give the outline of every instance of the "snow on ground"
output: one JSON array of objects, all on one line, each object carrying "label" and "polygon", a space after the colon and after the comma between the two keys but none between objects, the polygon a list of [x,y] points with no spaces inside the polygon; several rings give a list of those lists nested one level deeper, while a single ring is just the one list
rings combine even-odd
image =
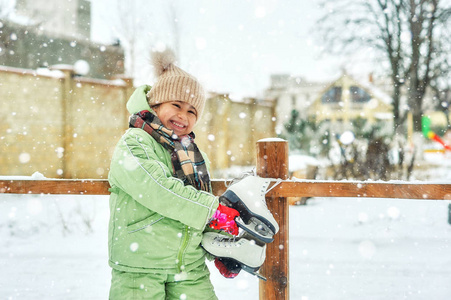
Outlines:
[{"label": "snow on ground", "polygon": [[450,299],[451,293],[451,259],[449,255],[451,248],[451,225],[447,224],[448,209],[446,201],[367,199],[317,199],[309,201],[307,207],[290,207],[290,263],[292,288],[291,299],[342,299]]},{"label": "snow on ground", "polygon": [[[451,299],[451,226],[448,222],[448,201],[371,199],[316,198],[308,200],[307,206],[290,206],[290,298],[303,300],[326,299]],[[0,194],[0,299],[107,299],[110,281],[110,269],[107,264],[108,196],[10,195]],[[244,272],[232,280],[222,278],[211,263],[212,277],[219,299],[258,299],[258,279]]]}]

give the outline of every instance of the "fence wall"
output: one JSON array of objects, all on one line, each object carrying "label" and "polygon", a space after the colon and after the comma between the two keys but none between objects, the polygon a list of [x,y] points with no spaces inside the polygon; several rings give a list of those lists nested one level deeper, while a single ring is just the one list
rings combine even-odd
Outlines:
[{"label": "fence wall", "polygon": [[234,165],[243,166],[254,166],[256,162],[255,159],[255,146],[257,141],[263,138],[275,135],[275,121],[274,116],[275,112],[273,106],[261,104],[257,104],[252,100],[246,103],[236,102],[231,101],[227,96],[221,95],[216,95],[207,100],[204,114],[198,125],[195,129],[197,143],[202,150],[206,152],[209,158],[212,162],[212,170],[219,170],[226,169]]},{"label": "fence wall", "polygon": [[[64,80],[64,76],[36,76],[36,73],[22,71],[18,69],[7,73],[0,71],[0,97],[1,101],[0,122],[0,174],[15,175],[23,174],[28,175],[37,169],[48,171],[48,174],[56,175],[56,171],[63,168],[62,160],[57,157],[56,150],[63,146],[61,138],[64,134],[62,117],[63,111],[61,99],[61,86],[59,82]],[[36,93],[37,86],[44,92]],[[40,161],[46,161],[45,165],[38,163]],[[45,134],[45,140],[40,138]]]},{"label": "fence wall", "polygon": [[0,68],[0,96],[2,107],[0,114],[0,175],[30,175],[37,171],[50,178],[106,178],[112,149],[127,126],[127,116],[124,109],[126,100],[133,89],[127,81],[115,80],[117,81],[89,79],[73,76],[73,71],[70,67],[61,66],[51,72],[42,73],[22,69]]},{"label": "fence wall", "polygon": [[[118,80],[102,80],[74,76],[73,67],[61,65],[53,67],[53,71],[39,71],[6,67],[0,67],[0,99],[1,103],[0,120],[0,175],[30,175],[37,171],[50,178],[87,178],[102,179],[107,177],[112,152],[117,142],[128,126],[128,114],[125,107],[127,101],[134,89],[132,81],[128,79]],[[202,118],[195,129],[197,142],[200,148],[206,152],[211,162],[212,170],[224,169],[234,165],[255,165],[255,142],[261,138],[274,135],[273,107],[252,103],[236,103],[222,95],[209,98]]]}]

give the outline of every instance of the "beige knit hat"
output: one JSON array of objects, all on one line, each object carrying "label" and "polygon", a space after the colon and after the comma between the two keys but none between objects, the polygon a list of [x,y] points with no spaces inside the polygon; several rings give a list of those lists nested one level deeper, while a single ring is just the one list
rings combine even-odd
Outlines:
[{"label": "beige knit hat", "polygon": [[154,67],[155,74],[158,79],[147,94],[147,98],[150,106],[152,106],[166,102],[173,101],[180,101],[189,103],[197,110],[197,119],[199,120],[203,111],[205,103],[205,93],[203,88],[196,78],[173,64],[176,58],[174,54],[169,48],[162,52],[154,52],[152,58],[152,63]]}]

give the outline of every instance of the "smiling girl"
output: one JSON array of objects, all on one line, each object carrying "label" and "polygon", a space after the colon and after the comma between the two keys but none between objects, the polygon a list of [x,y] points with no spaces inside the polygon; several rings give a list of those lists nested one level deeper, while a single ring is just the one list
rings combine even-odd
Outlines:
[{"label": "smiling girl", "polygon": [[[205,263],[205,250],[200,246],[204,230],[208,227],[222,209],[217,197],[211,194],[211,186],[206,157],[196,146],[192,129],[202,114],[205,102],[204,90],[196,78],[174,65],[174,54],[168,50],[162,53],[154,53],[153,62],[158,79],[153,87],[146,85],[137,88],[127,103],[127,108],[131,115],[129,123],[130,128],[122,137],[117,145],[112,158],[108,180],[110,185],[109,264],[112,268],[112,282],[110,290],[110,299],[217,299],[209,277],[210,273]],[[235,234],[239,230],[232,219],[239,213],[228,208],[229,219],[225,230]]]}]

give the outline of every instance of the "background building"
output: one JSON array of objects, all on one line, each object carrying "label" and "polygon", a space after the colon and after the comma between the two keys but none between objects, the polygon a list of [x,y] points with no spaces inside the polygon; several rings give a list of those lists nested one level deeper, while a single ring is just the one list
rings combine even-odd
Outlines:
[{"label": "background building", "polygon": [[124,51],[120,45],[107,45],[94,43],[90,40],[91,30],[91,2],[84,0],[64,0],[60,1],[28,0],[17,0],[15,13],[1,21],[0,36],[0,65],[21,68],[31,69],[46,68],[53,65],[62,64],[75,66],[75,73],[95,78],[109,79],[118,74],[124,74]]},{"label": "background building", "polygon": [[271,78],[271,86],[265,91],[266,98],[270,99],[274,102],[277,119],[276,129],[278,133],[284,132],[284,126],[289,120],[291,116],[291,112],[295,110],[299,113],[299,117],[306,120],[314,120],[317,122],[328,121],[332,123],[335,129],[340,130],[346,130],[351,121],[359,118],[366,119],[370,123],[374,123],[378,120],[392,120],[392,112],[391,99],[388,94],[374,85],[369,81],[357,80],[344,73],[333,82],[309,82],[300,77],[294,77],[287,75],[273,75]]},{"label": "background building", "polygon": [[55,37],[59,37],[74,38],[78,40],[90,40],[91,32],[91,2],[86,0],[73,0],[69,1],[65,0],[59,1],[37,0],[16,0],[16,20],[20,20],[23,25],[29,25],[37,27],[48,35]]}]

